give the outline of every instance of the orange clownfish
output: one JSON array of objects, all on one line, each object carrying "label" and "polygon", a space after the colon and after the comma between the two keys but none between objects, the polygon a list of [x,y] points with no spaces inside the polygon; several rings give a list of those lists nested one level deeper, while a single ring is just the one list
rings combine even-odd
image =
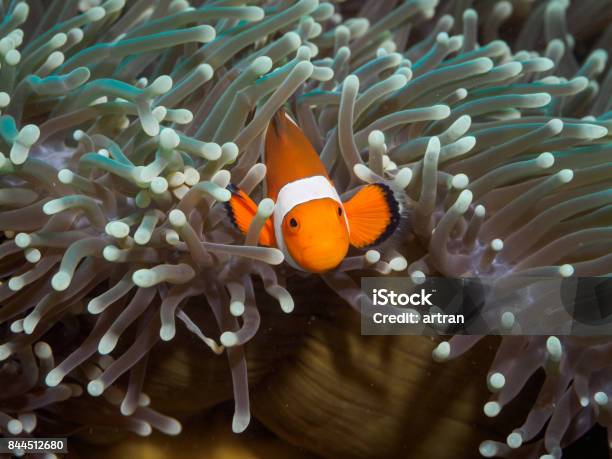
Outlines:
[{"label": "orange clownfish", "polygon": [[[299,127],[285,112],[280,110],[268,126],[265,141],[265,157],[267,194],[275,203],[274,213],[266,222],[260,234],[259,243],[266,246],[276,247],[284,253],[285,259],[294,268],[304,271],[319,273],[335,268],[346,256],[350,245],[360,248],[379,244],[394,233],[400,222],[401,207],[392,190],[382,182],[364,186],[346,202],[342,202],[318,155]],[[242,190],[230,184],[232,196],[226,207],[231,220],[240,231],[246,234],[258,207]]]}]

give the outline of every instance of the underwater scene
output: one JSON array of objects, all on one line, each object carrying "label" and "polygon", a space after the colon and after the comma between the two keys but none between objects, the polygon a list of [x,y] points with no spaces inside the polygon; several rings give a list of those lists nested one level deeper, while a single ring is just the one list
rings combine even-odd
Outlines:
[{"label": "underwater scene", "polygon": [[612,72],[612,0],[0,0],[0,458],[149,459],[479,459],[609,459],[612,449]]}]

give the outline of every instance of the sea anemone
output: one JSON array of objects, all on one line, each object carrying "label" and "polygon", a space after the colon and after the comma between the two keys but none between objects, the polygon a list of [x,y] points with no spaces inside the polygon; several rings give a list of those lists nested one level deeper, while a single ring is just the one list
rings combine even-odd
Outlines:
[{"label": "sea anemone", "polygon": [[[215,354],[226,354],[231,372],[235,408],[232,430],[242,433],[251,420],[245,345],[254,338],[262,322],[261,305],[271,296],[285,314],[308,303],[307,294],[293,295],[287,285],[304,275],[286,266],[279,249],[257,246],[258,235],[275,205],[261,193],[266,171],[260,160],[264,130],[279,108],[288,106],[321,157],[340,192],[347,197],[366,182],[384,181],[405,193],[409,208],[402,230],[381,247],[350,254],[338,268],[321,276],[330,289],[360,313],[371,314],[358,277],[403,273],[416,285],[429,276],[474,277],[502,280],[526,274],[561,278],[609,275],[612,271],[610,97],[612,82],[605,49],[596,47],[579,62],[576,40],[567,30],[566,13],[585,35],[584,13],[561,0],[515,5],[528,19],[517,39],[504,42],[502,24],[513,16],[513,3],[502,1],[486,6],[428,0],[349,2],[345,5],[307,0],[244,6],[243,2],[119,1],[32,2],[0,2],[5,17],[0,28],[0,224],[6,240],[0,245],[0,380],[7,389],[0,397],[0,428],[14,435],[72,432],[83,426],[116,426],[146,436],[152,428],[178,435],[181,423],[150,408],[145,386],[149,356],[156,345],[176,338],[176,318]],[[483,413],[494,418],[540,368],[547,372],[541,391],[524,424],[508,434],[507,443],[484,441],[479,450],[485,456],[554,457],[597,422],[610,427],[611,340],[558,336],[503,337],[486,381],[493,394]],[[232,227],[221,204],[230,199],[230,181],[259,201],[257,214],[245,238]],[[458,336],[438,344],[432,355],[438,362],[461,356],[482,337]],[[536,300],[515,312],[490,304],[490,313],[506,331],[539,306]],[[329,456],[340,453],[368,456],[367,449],[332,447],[317,451]],[[281,427],[262,411],[263,422],[296,442],[289,424]],[[192,304],[209,309],[215,326],[198,320]],[[601,11],[604,20],[611,2],[589,2],[582,10]]]}]

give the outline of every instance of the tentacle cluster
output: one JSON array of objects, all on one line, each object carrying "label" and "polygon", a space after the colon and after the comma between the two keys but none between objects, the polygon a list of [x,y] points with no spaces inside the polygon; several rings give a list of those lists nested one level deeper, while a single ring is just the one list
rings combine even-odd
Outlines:
[{"label": "tentacle cluster", "polygon": [[[250,421],[245,347],[260,325],[254,285],[259,282],[287,313],[295,304],[283,281],[288,273],[279,250],[256,245],[263,224],[273,211],[273,203],[263,198],[245,239],[230,227],[220,204],[231,197],[225,187],[232,181],[257,199],[266,171],[260,159],[263,132],[275,112],[288,102],[345,197],[364,183],[384,180],[405,200],[409,217],[405,230],[381,248],[351,255],[335,270],[322,276],[327,284],[357,310],[363,298],[356,275],[405,272],[416,285],[428,276],[481,276],[501,281],[513,275],[594,276],[612,273],[610,166],[612,161],[610,83],[606,50],[597,48],[579,65],[572,51],[574,40],[565,28],[566,1],[540,2],[513,47],[498,38],[498,29],[512,14],[512,3],[502,0],[489,9],[464,9],[432,0],[366,2],[357,14],[345,16],[336,4],[311,0],[244,6],[229,2],[199,5],[182,0],[129,2],[109,0],[96,6],[71,0],[43,9],[39,2],[0,2],[6,16],[0,28],[0,228],[6,239],[0,246],[0,377],[6,382],[20,375],[0,399],[0,427],[12,433],[33,432],[38,414],[66,412],[72,397],[106,407],[94,419],[66,418],[86,424],[112,422],[144,435],[154,427],[171,434],[179,433],[181,424],[150,409],[143,388],[149,351],[159,342],[174,339],[177,318],[214,352],[228,354],[236,404],[233,431],[242,432]],[[526,423],[511,434],[506,443],[486,442],[480,446],[483,456],[510,455],[545,428],[545,440],[530,445],[531,454],[560,456],[560,449],[597,421],[608,426],[609,341],[587,344],[573,338],[505,338],[490,373],[489,386],[495,394],[483,409],[494,418],[538,368],[546,368],[547,379]],[[182,307],[189,298],[209,306],[216,319],[219,337],[206,336]],[[457,337],[436,347],[434,357],[440,361],[461,355],[479,339]],[[502,327],[512,327],[517,312],[489,306]],[[537,39],[545,33],[548,47],[538,52]],[[517,339],[527,352],[516,355]],[[71,331],[69,343],[56,336]],[[479,29],[479,13],[487,18]]]}]

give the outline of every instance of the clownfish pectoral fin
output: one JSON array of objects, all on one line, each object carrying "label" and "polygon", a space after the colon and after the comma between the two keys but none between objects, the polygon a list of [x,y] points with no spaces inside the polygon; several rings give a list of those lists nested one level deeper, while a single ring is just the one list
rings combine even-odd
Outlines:
[{"label": "clownfish pectoral fin", "polygon": [[375,183],[363,187],[349,200],[344,203],[345,210],[350,230],[350,242],[354,247],[363,248],[381,243],[394,233],[400,223],[400,206],[392,191],[388,186],[381,183]]},{"label": "clownfish pectoral fin", "polygon": [[[243,191],[231,184],[227,188],[232,194],[231,198],[225,205],[227,213],[235,227],[239,229],[243,234],[247,233],[250,225],[257,211],[257,204]],[[261,231],[259,239],[260,244],[266,246],[274,246],[274,231],[271,219],[268,219]]]}]

